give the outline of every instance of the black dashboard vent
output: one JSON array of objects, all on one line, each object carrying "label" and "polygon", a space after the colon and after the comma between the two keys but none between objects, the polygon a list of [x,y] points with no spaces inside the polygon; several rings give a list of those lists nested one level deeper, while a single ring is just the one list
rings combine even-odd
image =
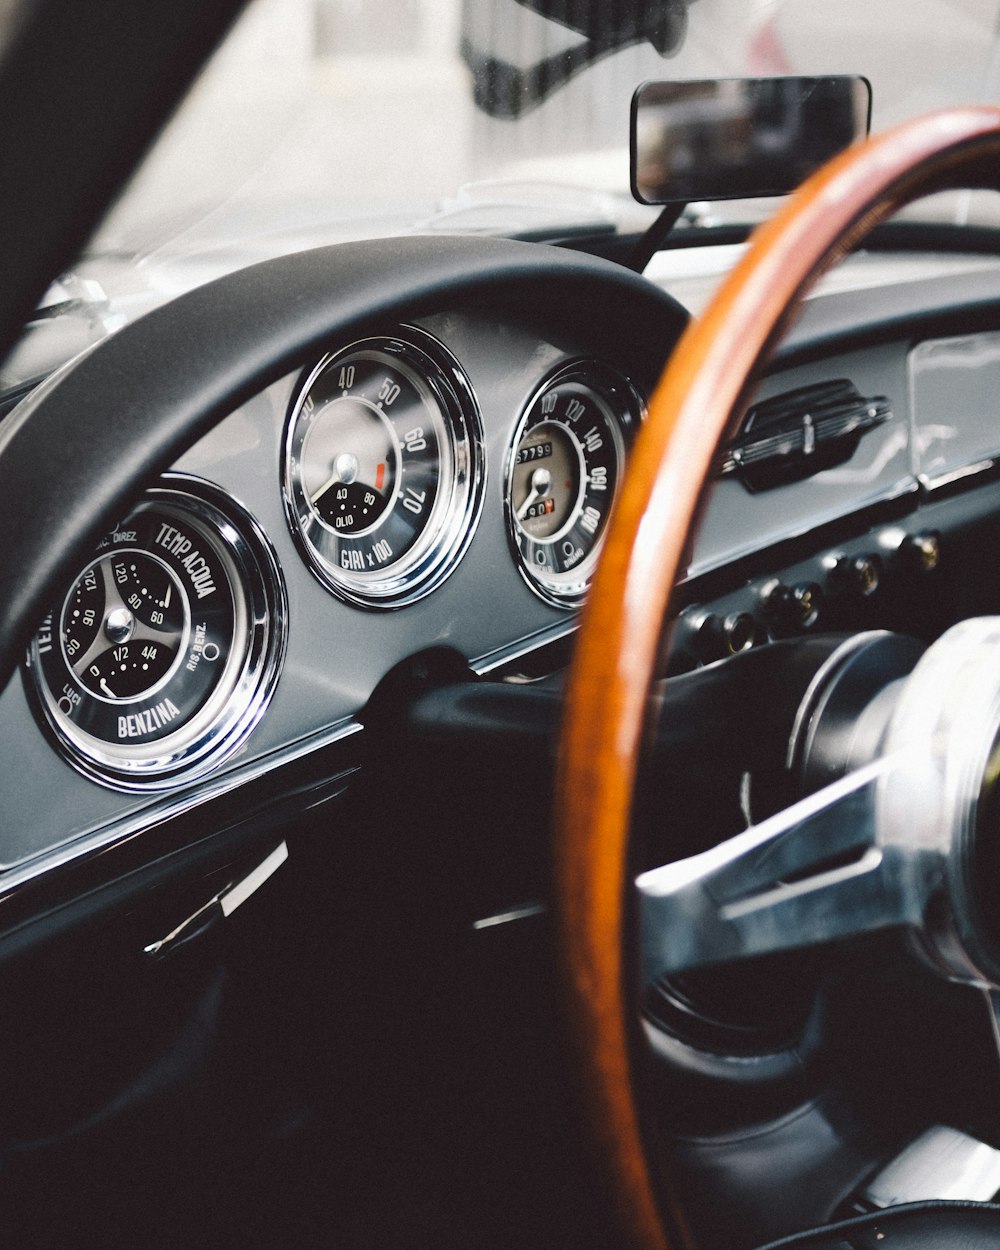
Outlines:
[{"label": "black dashboard vent", "polygon": [[850,460],[864,435],[892,417],[891,403],[884,395],[865,399],[848,379],[840,379],[796,389],[759,403],[749,410],[741,432],[728,449],[721,467],[721,474],[737,474],[750,491],[760,491],[801,480]]}]

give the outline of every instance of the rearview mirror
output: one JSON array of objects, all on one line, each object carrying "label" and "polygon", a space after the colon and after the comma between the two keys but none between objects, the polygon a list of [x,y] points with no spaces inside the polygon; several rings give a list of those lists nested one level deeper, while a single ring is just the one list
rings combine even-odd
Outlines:
[{"label": "rearview mirror", "polygon": [[868,133],[871,107],[871,84],[860,76],[733,79],[646,83],[637,90],[632,101],[631,152],[632,191],[638,200],[649,205],[787,194],[826,160]]}]

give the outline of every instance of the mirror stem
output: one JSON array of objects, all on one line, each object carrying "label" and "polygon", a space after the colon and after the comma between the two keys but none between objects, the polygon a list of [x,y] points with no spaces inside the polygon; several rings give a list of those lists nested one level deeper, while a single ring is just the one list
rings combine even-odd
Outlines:
[{"label": "mirror stem", "polygon": [[625,263],[627,267],[637,273],[642,274],[653,256],[659,251],[666,239],[682,216],[687,206],[686,201],[666,205],[652,224],[641,237],[631,256]]}]

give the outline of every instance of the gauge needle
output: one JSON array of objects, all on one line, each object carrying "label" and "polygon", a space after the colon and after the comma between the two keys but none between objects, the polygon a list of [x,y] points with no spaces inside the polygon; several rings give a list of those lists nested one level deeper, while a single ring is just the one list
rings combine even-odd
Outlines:
[{"label": "gauge needle", "polygon": [[166,609],[169,605],[172,589],[172,584],[168,583],[167,591],[161,605],[163,609]]},{"label": "gauge needle", "polygon": [[328,480],[314,493],[310,497],[310,501],[314,506],[319,500],[332,486],[340,481],[339,473],[335,470]]},{"label": "gauge needle", "polygon": [[102,678],[99,683],[102,690],[111,698],[115,698],[115,693],[108,685],[105,679]]},{"label": "gauge needle", "polygon": [[517,511],[516,516],[518,520],[523,519],[531,505],[538,499],[547,493],[551,485],[551,473],[547,468],[539,467],[534,470],[531,476],[531,490]]},{"label": "gauge needle", "polygon": [[318,501],[331,487],[339,482],[348,485],[355,481],[358,473],[359,465],[357,458],[353,454],[346,452],[338,455],[335,459],[331,476],[319,489],[310,496],[310,501],[314,506]]}]

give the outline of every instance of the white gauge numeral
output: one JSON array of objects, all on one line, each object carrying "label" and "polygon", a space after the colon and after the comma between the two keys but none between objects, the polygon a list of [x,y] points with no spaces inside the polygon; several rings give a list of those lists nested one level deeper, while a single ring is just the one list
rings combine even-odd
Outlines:
[{"label": "white gauge numeral", "polygon": [[607,466],[595,466],[591,471],[589,477],[589,484],[591,489],[595,491],[607,491]]},{"label": "white gauge numeral", "polygon": [[587,506],[583,511],[580,518],[580,524],[583,529],[590,534],[595,534],[601,518],[601,514],[597,509],[592,506]]},{"label": "white gauge numeral", "polygon": [[603,445],[603,440],[601,435],[596,427],[592,427],[584,437],[584,443],[587,451],[593,453],[600,449]]},{"label": "white gauge numeral", "polygon": [[[354,385],[356,374],[356,368],[353,364],[340,367],[338,378],[338,384],[341,390],[350,390]],[[307,396],[307,403],[312,403],[312,396]]]},{"label": "white gauge numeral", "polygon": [[407,487],[402,497],[402,503],[405,508],[415,515],[421,515],[426,498],[426,491],[417,491],[411,487]]},{"label": "white gauge numeral", "polygon": [[573,422],[577,421],[586,411],[585,405],[579,400],[575,398],[568,403],[566,410],[566,417],[568,421]]},{"label": "white gauge numeral", "polygon": [[378,400],[386,407],[390,407],[398,397],[400,393],[400,386],[387,377],[382,383],[378,396]]},{"label": "white gauge numeral", "polygon": [[424,435],[423,427],[415,427],[404,435],[404,442],[405,450],[411,453],[418,453],[424,451],[428,445]]}]

